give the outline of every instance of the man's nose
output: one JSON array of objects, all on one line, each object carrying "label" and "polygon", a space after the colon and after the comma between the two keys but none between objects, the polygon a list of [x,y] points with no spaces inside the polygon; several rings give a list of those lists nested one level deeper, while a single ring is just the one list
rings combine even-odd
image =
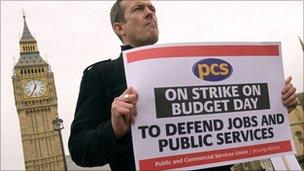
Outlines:
[{"label": "man's nose", "polygon": [[147,7],[145,7],[145,18],[153,18],[154,14],[155,15],[153,11]]}]

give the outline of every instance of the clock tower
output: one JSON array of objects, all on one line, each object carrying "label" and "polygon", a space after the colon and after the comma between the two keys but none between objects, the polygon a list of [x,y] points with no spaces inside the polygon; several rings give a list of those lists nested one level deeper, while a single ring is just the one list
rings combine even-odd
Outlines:
[{"label": "clock tower", "polygon": [[60,132],[55,131],[52,123],[54,119],[58,117],[57,104],[57,98],[53,74],[48,63],[43,60],[39,53],[37,42],[29,31],[26,21],[25,15],[23,15],[24,25],[22,36],[19,42],[20,48],[20,57],[17,63],[15,64],[12,77],[15,101],[19,119],[25,166],[25,170],[66,170],[65,165],[65,161],[61,141]]}]

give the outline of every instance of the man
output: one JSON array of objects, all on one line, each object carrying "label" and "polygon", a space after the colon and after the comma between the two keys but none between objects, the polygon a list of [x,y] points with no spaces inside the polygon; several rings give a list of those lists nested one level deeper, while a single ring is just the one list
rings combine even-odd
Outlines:
[{"label": "man", "polygon": [[[88,167],[93,166],[99,166],[108,163],[112,170],[135,170],[135,165],[130,128],[131,125],[134,121],[137,114],[136,109],[136,104],[138,97],[136,90],[131,87],[127,88],[126,83],[121,53],[118,59],[111,61],[103,61],[95,64],[87,68],[84,72],[81,84],[74,120],[71,126],[71,133],[69,141],[69,148],[72,159],[79,165]],[[158,41],[158,25],[154,7],[150,1],[130,0],[118,0],[111,9],[111,21],[113,29],[123,43],[122,51],[130,48],[153,44]],[[285,86],[282,91],[283,104],[291,110],[292,110],[297,103],[295,95],[295,88],[290,84],[291,78],[288,78]],[[217,170],[231,168],[226,166],[215,169]]]}]

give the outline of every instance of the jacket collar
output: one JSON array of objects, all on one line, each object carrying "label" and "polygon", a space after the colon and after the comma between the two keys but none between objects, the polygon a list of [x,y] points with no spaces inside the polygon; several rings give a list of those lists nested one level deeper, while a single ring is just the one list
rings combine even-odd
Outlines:
[{"label": "jacket collar", "polygon": [[128,45],[122,45],[121,47],[121,51],[123,51],[128,50],[134,48],[132,46]]}]

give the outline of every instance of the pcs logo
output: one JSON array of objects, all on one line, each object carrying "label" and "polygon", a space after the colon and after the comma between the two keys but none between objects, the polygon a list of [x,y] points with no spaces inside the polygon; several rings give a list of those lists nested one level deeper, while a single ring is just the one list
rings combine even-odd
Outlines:
[{"label": "pcs logo", "polygon": [[223,60],[214,58],[208,58],[199,61],[193,65],[192,70],[195,76],[199,78],[200,79],[208,81],[220,81],[228,78],[232,74],[233,70],[232,66],[227,62]]}]

